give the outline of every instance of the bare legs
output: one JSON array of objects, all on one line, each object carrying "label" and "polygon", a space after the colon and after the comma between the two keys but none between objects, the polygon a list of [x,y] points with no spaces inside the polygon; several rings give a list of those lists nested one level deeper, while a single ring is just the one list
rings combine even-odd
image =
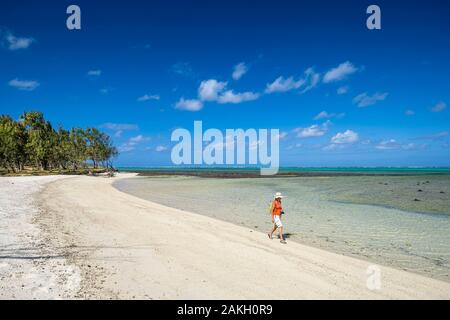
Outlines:
[{"label": "bare legs", "polygon": [[277,227],[279,230],[279,237],[281,241],[284,241],[283,234],[283,227],[281,227],[279,228],[275,225],[277,224],[273,223],[273,226],[270,233],[268,234],[270,239],[272,239],[273,235],[273,233],[276,231]]},{"label": "bare legs", "polygon": [[280,241],[284,241],[283,234],[282,229],[283,231],[283,227],[280,227],[279,230],[279,235]]},{"label": "bare legs", "polygon": [[274,238],[273,237],[273,233],[276,231],[277,227],[275,223],[273,223],[272,228],[269,234],[268,234],[270,239]]}]

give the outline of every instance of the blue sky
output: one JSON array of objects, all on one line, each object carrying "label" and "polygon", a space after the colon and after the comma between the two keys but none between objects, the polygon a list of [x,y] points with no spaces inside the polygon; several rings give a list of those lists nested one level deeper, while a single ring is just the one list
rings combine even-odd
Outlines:
[{"label": "blue sky", "polygon": [[[450,166],[450,71],[450,24],[448,17],[450,6],[447,1],[375,1],[382,11],[382,30],[366,29],[366,8],[372,1],[118,1],[7,1],[0,3],[0,113],[18,117],[24,110],[41,110],[54,125],[99,127],[110,134],[121,153],[115,164],[121,166],[141,166],[170,165],[170,135],[173,129],[181,127],[191,129],[195,120],[202,120],[204,128],[279,128],[282,133],[280,152],[281,165],[289,166]],[[82,14],[82,30],[70,31],[66,28],[66,7],[71,4],[80,5]]]}]

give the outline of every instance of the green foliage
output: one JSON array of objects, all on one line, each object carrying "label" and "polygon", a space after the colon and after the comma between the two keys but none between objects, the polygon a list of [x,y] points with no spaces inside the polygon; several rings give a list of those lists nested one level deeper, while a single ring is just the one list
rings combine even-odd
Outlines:
[{"label": "green foliage", "polygon": [[95,169],[100,165],[107,167],[112,167],[112,159],[118,155],[117,149],[113,145],[109,136],[95,128],[89,128],[85,130],[80,128],[74,128],[67,130],[61,127],[56,130],[52,127],[51,123],[46,120],[41,112],[25,112],[18,121],[14,121],[10,116],[0,115],[0,167],[13,172],[22,171],[26,166],[38,170],[76,170],[87,166],[87,161],[92,161]]},{"label": "green foliage", "polygon": [[0,167],[2,167],[15,172],[22,169],[26,158],[25,150],[26,134],[24,127],[20,124],[16,122],[10,117],[1,115],[0,118]]},{"label": "green foliage", "polygon": [[107,161],[113,157],[117,156],[117,151],[112,144],[109,136],[101,132],[95,128],[89,128],[86,130],[87,148],[87,154],[94,164],[95,169],[99,163],[102,162],[107,165]]}]

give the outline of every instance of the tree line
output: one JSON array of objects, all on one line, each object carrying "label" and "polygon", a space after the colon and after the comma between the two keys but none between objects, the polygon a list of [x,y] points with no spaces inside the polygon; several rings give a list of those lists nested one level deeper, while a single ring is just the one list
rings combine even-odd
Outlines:
[{"label": "tree line", "polygon": [[30,167],[36,170],[76,170],[88,167],[89,163],[95,168],[101,167],[112,168],[112,159],[118,155],[118,151],[113,145],[109,136],[95,128],[74,128],[67,130],[62,127],[54,128],[44,117],[42,112],[24,112],[17,121],[6,115],[0,115],[0,166],[10,172],[18,172]]}]

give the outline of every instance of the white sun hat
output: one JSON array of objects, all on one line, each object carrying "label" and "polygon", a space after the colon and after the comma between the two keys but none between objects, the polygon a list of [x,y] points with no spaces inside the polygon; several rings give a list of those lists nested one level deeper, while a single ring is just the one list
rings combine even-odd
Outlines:
[{"label": "white sun hat", "polygon": [[283,198],[283,194],[282,196],[281,192],[277,192],[274,196],[275,199],[279,198]]}]

